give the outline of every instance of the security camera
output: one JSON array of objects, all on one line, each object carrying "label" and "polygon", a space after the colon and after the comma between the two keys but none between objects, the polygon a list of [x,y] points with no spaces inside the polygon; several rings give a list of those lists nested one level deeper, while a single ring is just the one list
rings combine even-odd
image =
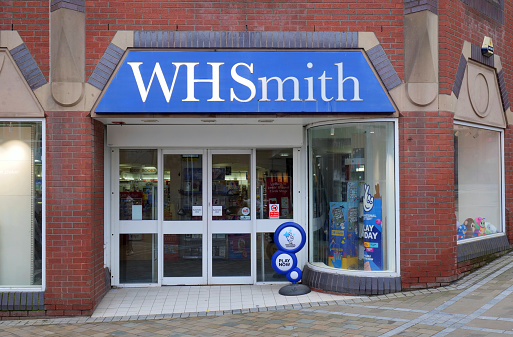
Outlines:
[{"label": "security camera", "polygon": [[492,38],[485,36],[483,42],[481,49],[482,54],[486,57],[489,57],[493,55],[494,54]]}]

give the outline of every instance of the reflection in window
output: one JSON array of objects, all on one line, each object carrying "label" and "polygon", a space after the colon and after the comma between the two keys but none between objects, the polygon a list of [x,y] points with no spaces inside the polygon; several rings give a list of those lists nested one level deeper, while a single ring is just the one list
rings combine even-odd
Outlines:
[{"label": "reflection in window", "polygon": [[251,276],[251,234],[212,234],[212,276]]},{"label": "reflection in window", "polygon": [[271,261],[273,255],[278,249],[274,242],[274,233],[257,233],[257,282],[287,282],[286,275],[279,274],[274,270],[272,266]]},{"label": "reflection in window", "polygon": [[292,189],[293,163],[293,156],[292,149],[284,149],[262,150],[256,150],[257,179],[257,219],[293,219]]},{"label": "reflection in window", "polygon": [[164,192],[164,220],[168,221],[187,220],[202,220],[203,213],[202,204],[202,172],[202,156],[197,154],[187,155],[176,154],[178,155],[164,155],[164,179],[165,183]]},{"label": "reflection in window", "polygon": [[202,234],[164,234],[164,277],[202,277]]},{"label": "reflection in window", "polygon": [[212,215],[214,220],[250,220],[252,216],[250,206],[251,206],[250,181],[250,154],[213,154],[212,159]]},{"label": "reflection in window", "polygon": [[120,271],[120,283],[157,283],[157,234],[120,234],[120,252],[119,250],[120,263],[119,267]]},{"label": "reflection in window", "polygon": [[42,122],[18,122],[0,121],[0,286],[30,286],[42,284],[42,275],[43,219],[42,215],[43,209],[42,199],[43,195],[43,169]]},{"label": "reflection in window", "polygon": [[501,160],[502,156],[501,149],[501,132],[462,125],[455,125],[454,137],[455,141],[455,188],[457,231],[457,239],[462,240],[502,232],[502,203]]},{"label": "reflection in window", "polygon": [[310,181],[310,261],[320,266],[341,269],[376,271],[393,269],[395,245],[394,140],[394,124],[390,122],[374,123],[355,123],[344,125],[330,125],[311,128],[308,134],[309,139]]},{"label": "reflection in window", "polygon": [[119,184],[120,220],[157,220],[157,150],[119,150]]}]

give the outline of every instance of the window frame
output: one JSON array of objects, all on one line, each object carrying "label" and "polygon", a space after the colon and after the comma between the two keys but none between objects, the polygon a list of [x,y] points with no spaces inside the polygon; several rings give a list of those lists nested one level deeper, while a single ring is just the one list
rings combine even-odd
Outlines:
[{"label": "window frame", "polygon": [[42,255],[41,260],[42,265],[41,268],[42,276],[41,285],[10,286],[5,286],[0,284],[0,291],[44,291],[46,288],[46,214],[46,168],[47,164],[46,151],[46,118],[0,118],[0,122],[14,122],[41,123],[41,159],[42,163],[41,168],[42,169],[41,173],[42,177],[41,182],[42,195],[41,200],[42,204],[41,209],[42,213],[41,226],[42,233],[41,234],[41,240],[42,244],[41,251]]},{"label": "window frame", "polygon": [[[491,238],[506,235],[505,192],[505,162],[504,139],[504,129],[483,125],[455,120],[453,125],[458,125],[497,132],[499,133],[499,137],[500,165],[499,163],[500,171],[500,183],[499,185],[501,189],[500,196],[501,199],[500,204],[501,209],[500,214],[501,218],[500,229],[497,233],[491,234],[459,240],[456,238],[457,245],[463,244]],[[456,209],[456,186],[454,186],[454,206]],[[456,163],[454,163],[454,175],[456,179]],[[454,153],[456,150],[456,143],[454,146]],[[456,221],[459,221],[457,217],[455,213]]]},{"label": "window frame", "polygon": [[[394,172],[391,183],[394,187],[393,195],[394,199],[394,212],[395,220],[393,238],[389,239],[395,243],[395,247],[388,250],[389,257],[388,258],[389,269],[381,271],[370,271],[332,268],[328,266],[321,266],[316,262],[312,262],[312,242],[308,243],[307,263],[312,269],[335,274],[357,275],[363,277],[396,277],[401,275],[401,265],[400,261],[401,257],[400,230],[400,190],[399,167],[399,122],[398,118],[372,118],[370,119],[336,120],[327,122],[315,123],[306,126],[306,138],[305,143],[307,147],[306,151],[307,167],[307,178],[308,198],[312,197],[312,182],[311,178],[312,172],[311,152],[309,134],[309,130],[315,127],[333,125],[368,124],[384,122],[389,122],[393,124],[393,155],[394,161],[393,166]],[[307,210],[308,213],[306,217],[308,225],[308,241],[312,241],[311,230],[312,223],[310,223],[313,211],[310,203],[307,203]]]}]

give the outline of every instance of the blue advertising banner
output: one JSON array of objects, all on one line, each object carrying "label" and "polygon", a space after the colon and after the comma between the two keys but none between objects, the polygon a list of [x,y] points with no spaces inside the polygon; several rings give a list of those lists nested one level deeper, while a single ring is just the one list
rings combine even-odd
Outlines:
[{"label": "blue advertising banner", "polygon": [[329,223],[329,252],[328,265],[335,268],[350,269],[356,269],[358,266],[358,236],[357,234],[358,202],[330,202]]},{"label": "blue advertising banner", "polygon": [[129,51],[101,98],[95,110],[96,114],[162,113],[310,113],[393,113],[395,109],[389,98],[362,51],[326,52],[290,52],[270,51],[234,52],[204,51]]},{"label": "blue advertising banner", "polygon": [[382,199],[377,197],[379,194],[379,187],[377,187],[377,194],[373,197],[370,193],[370,186],[365,183],[364,206],[363,204],[364,212],[363,218],[364,226],[364,270],[373,271],[378,271],[383,270],[383,254],[382,231]]}]

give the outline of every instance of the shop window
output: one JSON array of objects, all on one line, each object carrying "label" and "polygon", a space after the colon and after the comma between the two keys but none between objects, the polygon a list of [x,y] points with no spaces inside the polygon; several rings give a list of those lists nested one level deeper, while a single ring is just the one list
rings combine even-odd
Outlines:
[{"label": "shop window", "polygon": [[287,282],[287,279],[285,275],[278,274],[273,268],[271,262],[272,257],[274,253],[278,250],[274,242],[274,235],[273,231],[268,233],[257,233],[257,282]]},{"label": "shop window", "polygon": [[457,224],[457,240],[459,241],[503,232],[502,185],[502,155],[501,144],[502,132],[498,130],[488,129],[466,125],[455,124],[454,132],[455,164],[455,208]]},{"label": "shop window", "polygon": [[119,253],[120,261],[120,283],[157,283],[158,272],[157,270],[158,262],[157,255],[158,247],[156,234],[147,234],[136,233],[132,234],[120,234],[120,248]]},{"label": "shop window", "polygon": [[[195,215],[194,210],[201,209],[203,200],[202,163],[202,155],[196,154],[190,154],[186,155],[178,154],[168,154],[164,156],[164,179],[165,183],[164,190],[164,221],[189,221],[193,220],[198,221],[202,221],[202,215]],[[198,214],[202,214],[201,210]]]},{"label": "shop window", "polygon": [[120,220],[157,220],[157,150],[119,150],[119,184]]},{"label": "shop window", "polygon": [[308,130],[310,171],[309,176],[309,190],[310,208],[309,212],[310,244],[310,262],[316,266],[338,269],[373,271],[395,271],[395,235],[396,229],[395,201],[394,122],[374,122],[372,123],[355,123],[314,127]]},{"label": "shop window", "polygon": [[293,192],[292,178],[293,174],[293,156],[292,149],[280,149],[266,150],[258,149],[256,153],[257,177],[257,219],[293,219],[293,213],[292,200]]},{"label": "shop window", "polygon": [[212,276],[216,277],[217,276],[225,277],[230,276],[251,276],[251,234],[212,234]]},{"label": "shop window", "polygon": [[43,244],[43,137],[43,122],[0,121],[0,287],[6,286],[23,287],[42,285],[42,278],[43,262],[42,258]]},{"label": "shop window", "polygon": [[202,277],[202,268],[203,258],[202,249],[203,243],[201,234],[164,234],[164,277]]}]

